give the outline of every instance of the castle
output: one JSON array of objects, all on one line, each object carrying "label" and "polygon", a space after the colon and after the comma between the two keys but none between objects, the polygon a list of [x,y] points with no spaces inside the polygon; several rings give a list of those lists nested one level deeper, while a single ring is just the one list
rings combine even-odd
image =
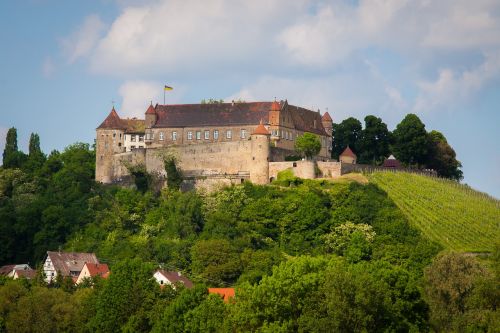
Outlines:
[{"label": "castle", "polygon": [[[296,138],[307,132],[316,135],[321,143],[321,149],[317,157],[318,161],[329,161],[331,155],[332,139],[332,119],[327,111],[323,116],[318,112],[291,105],[287,101],[275,102],[241,102],[206,104],[150,105],[145,112],[145,119],[121,119],[114,108],[96,130],[96,180],[103,183],[119,182],[130,175],[129,167],[135,165],[144,165],[148,172],[165,177],[165,172],[163,162],[166,155],[172,155],[176,157],[179,166],[185,176],[197,183],[217,182],[238,183],[248,180],[258,184],[266,184],[276,177],[278,171],[291,167],[296,167],[295,174],[304,178],[315,178],[314,164],[309,161],[285,162],[287,156],[297,155],[294,149]],[[322,168],[334,168],[338,166],[323,163]]]}]

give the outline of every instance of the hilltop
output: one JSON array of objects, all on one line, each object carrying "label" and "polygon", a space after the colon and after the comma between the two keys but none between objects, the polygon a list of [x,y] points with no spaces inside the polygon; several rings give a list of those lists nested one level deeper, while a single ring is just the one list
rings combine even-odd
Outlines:
[{"label": "hilltop", "polygon": [[496,241],[500,241],[500,201],[489,196],[453,181],[402,172],[395,173],[391,172],[377,172],[368,176],[369,180],[384,190],[412,224],[420,230],[427,238],[440,244],[446,249],[461,252],[491,252]]}]

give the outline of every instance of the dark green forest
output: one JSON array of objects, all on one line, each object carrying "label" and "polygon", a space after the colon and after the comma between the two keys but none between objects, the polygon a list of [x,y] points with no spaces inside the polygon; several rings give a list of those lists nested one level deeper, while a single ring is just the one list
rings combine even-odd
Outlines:
[{"label": "dark green forest", "polygon": [[[11,139],[4,152],[4,163],[0,171],[0,265],[29,262],[33,266],[41,265],[47,250],[95,252],[100,261],[109,265],[112,272],[107,280],[98,278],[77,287],[63,279],[46,286],[40,274],[31,281],[0,278],[0,332],[249,332],[423,332],[427,331],[494,332],[500,327],[500,319],[497,308],[500,298],[500,247],[486,259],[463,254],[443,252],[439,245],[426,239],[411,225],[385,192],[375,185],[348,181],[303,180],[284,175],[268,187],[249,184],[224,188],[214,193],[182,192],[173,187],[156,191],[146,185],[140,190],[94,183],[95,159],[94,147],[81,143],[70,145],[61,152],[53,151],[47,156],[40,151],[40,137],[32,135],[28,154],[19,151],[12,130]],[[192,289],[161,287],[151,277],[157,267],[180,271],[196,284]],[[235,287],[237,296],[228,303],[207,292],[207,287]]]}]

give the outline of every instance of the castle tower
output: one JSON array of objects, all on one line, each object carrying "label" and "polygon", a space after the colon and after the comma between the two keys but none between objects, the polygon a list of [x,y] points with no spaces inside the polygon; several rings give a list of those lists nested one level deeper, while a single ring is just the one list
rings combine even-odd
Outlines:
[{"label": "castle tower", "polygon": [[124,143],[125,137],[124,135],[126,127],[122,120],[118,115],[113,107],[110,113],[100,126],[96,130],[96,175],[95,177],[96,181],[104,183],[110,183],[113,179],[113,155],[124,151]]},{"label": "castle tower", "polygon": [[275,141],[280,139],[279,128],[280,124],[280,120],[281,114],[280,115],[281,107],[280,103],[275,100],[271,105],[271,107],[269,111],[269,120],[271,135],[271,140]]},{"label": "castle tower", "polygon": [[151,103],[146,112],[145,113],[145,142],[146,144],[150,144],[153,140],[153,136],[152,127],[155,125],[157,118],[156,110]]},{"label": "castle tower", "polygon": [[327,142],[327,147],[328,155],[330,155],[332,151],[333,144],[333,140],[332,136],[333,134],[333,121],[331,117],[328,112],[325,112],[321,119],[323,127],[324,127],[325,131],[328,135]]},{"label": "castle tower", "polygon": [[265,184],[269,183],[269,168],[270,146],[270,142],[269,140],[270,134],[263,124],[262,119],[260,124],[256,127],[250,138],[251,140],[251,148],[252,160],[249,167],[250,171],[250,180],[255,184]]}]

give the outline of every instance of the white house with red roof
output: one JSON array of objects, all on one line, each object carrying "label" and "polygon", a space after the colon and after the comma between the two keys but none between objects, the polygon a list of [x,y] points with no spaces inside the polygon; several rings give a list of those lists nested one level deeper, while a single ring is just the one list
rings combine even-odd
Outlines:
[{"label": "white house with red roof", "polygon": [[186,277],[180,273],[182,272],[159,270],[157,270],[153,276],[160,286],[171,285],[175,289],[176,284],[182,284],[187,288],[191,288],[195,285]]},{"label": "white house with red roof", "polygon": [[85,263],[76,281],[76,284],[80,284],[83,280],[87,278],[91,278],[97,276],[101,276],[99,277],[104,278],[108,277],[109,269],[107,264],[95,263]]}]

